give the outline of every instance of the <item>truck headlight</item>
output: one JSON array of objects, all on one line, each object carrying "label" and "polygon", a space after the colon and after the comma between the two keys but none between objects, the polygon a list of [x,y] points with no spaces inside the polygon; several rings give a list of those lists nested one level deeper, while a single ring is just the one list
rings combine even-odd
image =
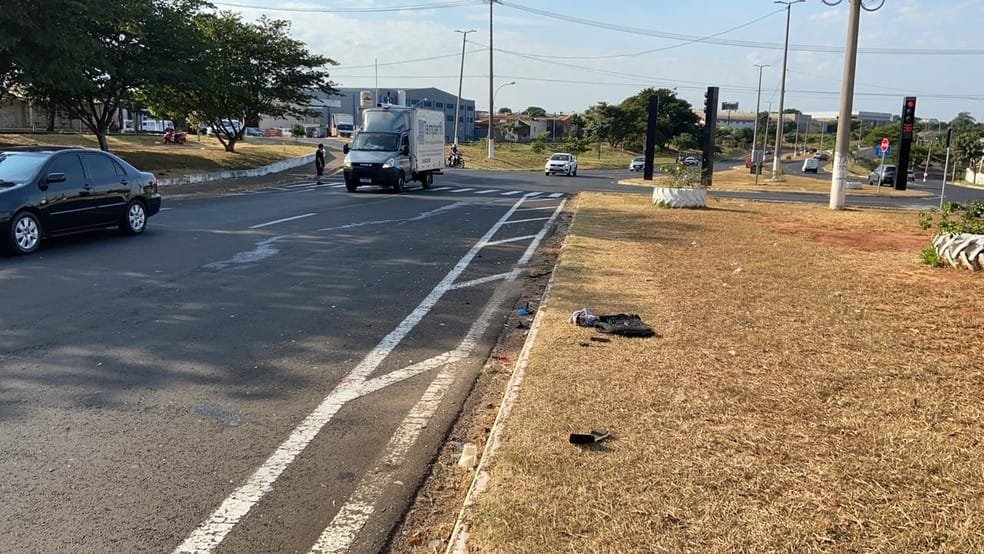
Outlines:
[{"label": "truck headlight", "polygon": [[385,169],[392,168],[396,167],[396,160],[395,158],[391,158],[386,160],[382,167]]},{"label": "truck headlight", "polygon": [[350,157],[346,155],[343,160],[343,168],[347,169],[351,169],[352,165]]}]

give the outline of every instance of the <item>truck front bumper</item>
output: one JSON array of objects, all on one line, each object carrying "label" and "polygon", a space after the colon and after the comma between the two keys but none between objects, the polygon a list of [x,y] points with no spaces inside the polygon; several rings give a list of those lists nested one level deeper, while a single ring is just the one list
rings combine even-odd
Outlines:
[{"label": "truck front bumper", "polygon": [[353,164],[353,167],[344,169],[344,175],[346,182],[356,180],[361,184],[380,186],[391,186],[396,182],[398,173],[398,168],[383,168],[381,164]]}]

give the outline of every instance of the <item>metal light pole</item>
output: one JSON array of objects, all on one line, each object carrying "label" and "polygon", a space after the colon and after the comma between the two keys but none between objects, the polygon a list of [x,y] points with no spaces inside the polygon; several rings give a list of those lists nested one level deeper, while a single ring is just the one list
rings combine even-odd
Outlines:
[{"label": "metal light pole", "polygon": [[488,160],[494,159],[494,141],[493,137],[494,111],[494,90],[493,80],[494,76],[493,67],[493,7],[496,0],[489,0],[489,71],[489,95],[490,99],[489,112],[489,119],[487,143],[488,143]]},{"label": "metal light pole", "polygon": [[[861,0],[849,0],[850,4],[845,59],[842,83],[840,109],[838,120],[834,157],[834,164],[829,205],[830,209],[843,210],[845,206],[845,193],[848,170],[851,114],[852,112],[860,16],[860,12],[862,8],[870,12],[880,9],[884,4],[884,0],[876,7],[870,8],[864,6]],[[844,0],[822,0],[827,6],[837,6]]]},{"label": "metal light pole", "polygon": [[[757,132],[759,124],[758,119],[760,111],[761,86],[762,80],[762,72],[765,67],[771,67],[767,64],[752,64],[759,69],[758,89],[754,119],[752,150],[750,158],[751,165],[755,175],[755,183],[757,186],[760,172],[759,160],[756,160],[755,154],[757,146]],[[767,126],[765,132],[769,132]],[[764,158],[764,149],[763,156]]]},{"label": "metal light pole", "polygon": [[780,90],[777,127],[775,152],[773,164],[773,171],[772,180],[775,181],[779,179],[780,168],[781,164],[781,152],[783,136],[783,126],[784,122],[783,117],[785,85],[787,66],[790,21],[791,17],[791,5],[796,3],[805,2],[805,0],[775,0],[775,4],[782,4],[786,6],[787,15],[782,70],[780,78]]},{"label": "metal light pole", "polygon": [[[488,138],[489,148],[489,160],[494,159],[494,136],[493,132],[494,122],[494,115],[490,112],[489,127],[489,134]],[[498,92],[502,88],[506,86],[515,85],[515,81],[502,84],[494,90],[492,97],[492,103],[494,106],[494,99]]]},{"label": "metal light pole", "polygon": [[463,79],[463,72],[465,55],[465,51],[467,34],[474,32],[476,32],[473,28],[468,30],[455,30],[456,33],[462,33],[462,52],[460,68],[459,83],[458,91],[455,108],[453,144],[457,147],[459,138],[459,118],[462,89]]}]

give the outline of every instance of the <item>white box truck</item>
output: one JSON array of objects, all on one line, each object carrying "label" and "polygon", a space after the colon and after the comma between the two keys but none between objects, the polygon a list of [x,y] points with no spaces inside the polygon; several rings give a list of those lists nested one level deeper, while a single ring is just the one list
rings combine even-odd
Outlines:
[{"label": "white box truck", "polygon": [[440,173],[444,166],[445,135],[444,130],[444,113],[437,111],[398,106],[385,106],[367,109],[363,113],[363,123],[351,143],[343,146],[345,154],[343,168],[347,190],[354,193],[360,185],[368,184],[387,187],[394,192],[402,191],[407,181],[419,181],[423,188],[429,188],[433,181],[433,175]]},{"label": "white box truck", "polygon": [[332,137],[343,137],[348,138],[352,136],[354,132],[354,120],[352,114],[336,113],[332,113],[330,120],[330,133]]}]

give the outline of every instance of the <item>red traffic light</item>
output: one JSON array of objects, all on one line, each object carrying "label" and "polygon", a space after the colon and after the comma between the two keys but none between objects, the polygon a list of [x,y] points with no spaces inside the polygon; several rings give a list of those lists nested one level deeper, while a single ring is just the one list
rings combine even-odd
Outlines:
[{"label": "red traffic light", "polygon": [[914,108],[916,103],[915,100],[908,100],[906,104],[908,108]]}]

